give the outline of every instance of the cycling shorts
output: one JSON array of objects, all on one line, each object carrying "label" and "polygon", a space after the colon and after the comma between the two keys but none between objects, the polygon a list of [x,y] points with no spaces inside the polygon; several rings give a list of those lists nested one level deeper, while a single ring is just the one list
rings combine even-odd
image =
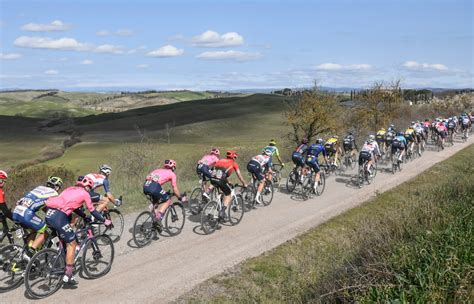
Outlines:
[{"label": "cycling shorts", "polygon": [[333,145],[325,145],[326,153],[327,151],[328,156],[332,156],[333,155],[336,153],[336,149],[335,145],[331,144]]},{"label": "cycling shorts", "polygon": [[297,152],[294,152],[292,155],[292,160],[294,164],[298,167],[304,167],[305,163],[304,159],[301,153]]},{"label": "cycling shorts", "polygon": [[306,164],[314,170],[314,172],[318,173],[320,170],[320,168],[317,157],[313,155],[308,155],[307,159],[306,160]]},{"label": "cycling shorts", "polygon": [[391,152],[392,154],[396,153],[397,150],[403,151],[405,149],[405,145],[401,142],[397,141],[394,141],[392,144],[391,148]]},{"label": "cycling shorts", "polygon": [[102,195],[97,193],[93,191],[90,191],[89,194],[91,198],[91,201],[94,203],[96,203],[100,201],[102,197]]},{"label": "cycling shorts", "polygon": [[46,223],[39,217],[30,209],[24,206],[19,205],[15,207],[15,208],[12,215],[13,220],[20,223],[26,227],[31,229],[35,231],[44,231],[46,227]]},{"label": "cycling shorts", "polygon": [[263,181],[265,178],[261,165],[257,161],[253,160],[252,160],[248,163],[247,168],[248,172],[255,176],[258,181]]},{"label": "cycling shorts", "polygon": [[366,161],[370,161],[372,158],[372,153],[371,153],[367,151],[361,151],[359,155],[359,166],[362,166],[365,160]]},{"label": "cycling shorts", "polygon": [[208,165],[204,164],[198,164],[196,168],[196,172],[202,181],[206,181],[211,179],[210,178],[212,177],[212,174],[210,170]]},{"label": "cycling shorts", "polygon": [[227,196],[231,194],[232,190],[227,181],[227,179],[221,179],[214,177],[212,177],[211,180],[211,184],[219,188],[223,192],[225,196]]},{"label": "cycling shorts", "polygon": [[344,151],[345,153],[350,152],[353,150],[353,143],[351,142],[344,142],[343,145]]},{"label": "cycling shorts", "polygon": [[47,225],[55,230],[60,238],[62,240],[67,243],[74,241],[76,236],[70,224],[70,217],[61,211],[57,209],[49,209],[46,214],[45,218]]},{"label": "cycling shorts", "polygon": [[170,198],[169,194],[165,191],[162,188],[160,184],[150,180],[151,181],[146,181],[143,186],[143,194],[148,195],[153,199],[153,203],[157,203],[164,202],[168,201]]}]

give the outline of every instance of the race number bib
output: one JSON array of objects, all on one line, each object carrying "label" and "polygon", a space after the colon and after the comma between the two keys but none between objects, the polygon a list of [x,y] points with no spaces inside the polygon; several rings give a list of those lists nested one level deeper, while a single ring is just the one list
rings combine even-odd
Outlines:
[{"label": "race number bib", "polygon": [[23,218],[25,213],[28,208],[22,205],[17,205],[14,210],[14,214],[15,213],[22,216]]},{"label": "race number bib", "polygon": [[17,204],[19,206],[23,206],[27,208],[28,208],[35,202],[30,198],[24,197],[18,201]]}]

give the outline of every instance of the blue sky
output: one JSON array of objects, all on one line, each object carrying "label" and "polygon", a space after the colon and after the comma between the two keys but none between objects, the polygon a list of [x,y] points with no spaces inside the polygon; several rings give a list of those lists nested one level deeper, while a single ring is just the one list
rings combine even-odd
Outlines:
[{"label": "blue sky", "polygon": [[43,1],[1,0],[0,88],[56,88],[68,90],[79,90],[107,88],[224,90],[310,86],[315,79],[324,86],[339,87],[366,87],[377,81],[390,81],[401,78],[404,87],[474,87],[473,36],[473,1],[387,1],[224,1],[141,1]]}]

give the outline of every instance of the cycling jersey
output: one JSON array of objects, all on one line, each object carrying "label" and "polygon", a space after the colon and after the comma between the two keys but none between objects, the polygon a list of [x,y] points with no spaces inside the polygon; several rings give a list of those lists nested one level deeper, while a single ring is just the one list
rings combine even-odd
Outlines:
[{"label": "cycling jersey", "polygon": [[93,185],[92,189],[93,190],[102,186],[103,187],[105,192],[108,193],[110,192],[110,187],[108,178],[105,175],[97,173],[91,173],[86,175],[86,177],[90,178],[94,183],[94,187]]},{"label": "cycling jersey", "polygon": [[258,181],[260,181],[264,180],[265,176],[263,174],[263,168],[268,167],[271,157],[266,155],[256,155],[258,156],[253,157],[247,166],[247,170],[251,173],[256,177]]},{"label": "cycling jersey", "polygon": [[331,154],[335,154],[336,152],[336,147],[338,139],[334,138],[330,138],[324,145],[327,152]]},{"label": "cycling jersey", "polygon": [[29,192],[22,198],[17,202],[17,206],[21,206],[29,209],[35,212],[40,209],[44,206],[48,198],[58,196],[58,193],[53,189],[49,187],[43,186],[39,186]]},{"label": "cycling jersey", "polygon": [[214,166],[215,164],[219,159],[216,155],[210,154],[207,155],[203,156],[200,161],[197,163],[206,165],[210,167]]},{"label": "cycling jersey", "polygon": [[49,208],[56,209],[64,213],[69,216],[74,211],[79,208],[85,203],[86,207],[89,211],[95,215],[95,209],[92,203],[89,193],[85,189],[81,187],[77,187],[73,186],[65,189],[59,196],[47,198],[46,205]]},{"label": "cycling jersey", "polygon": [[256,161],[262,168],[266,166],[269,162],[271,158],[270,156],[264,155],[258,155],[254,157],[253,156],[252,161]]},{"label": "cycling jersey", "polygon": [[229,177],[235,170],[239,170],[239,167],[237,163],[232,159],[226,158],[227,159],[222,159],[218,161],[215,165],[216,171],[216,178],[221,179],[225,179]]},{"label": "cycling jersey", "polygon": [[461,121],[463,126],[468,126],[470,122],[470,120],[468,116],[464,116],[462,117],[462,121]]},{"label": "cycling jersey", "polygon": [[171,169],[163,168],[158,168],[153,171],[146,177],[146,181],[152,181],[161,185],[162,185],[170,181],[171,181],[172,186],[175,187],[177,186],[177,179],[176,175]]},{"label": "cycling jersey", "polygon": [[414,129],[417,134],[421,134],[423,132],[423,128],[422,125],[417,123],[417,125],[416,123]]},{"label": "cycling jersey", "polygon": [[387,132],[384,130],[380,130],[376,133],[376,137],[377,141],[382,142],[380,141],[385,141],[385,136]]},{"label": "cycling jersey", "polygon": [[379,148],[378,143],[374,141],[375,142],[369,143],[371,142],[365,142],[361,150],[361,151],[366,152],[368,152],[374,155],[380,155],[380,151]]},{"label": "cycling jersey", "polygon": [[1,187],[0,189],[0,204],[5,204],[5,198],[4,191]]},{"label": "cycling jersey", "polygon": [[349,152],[353,150],[354,146],[357,150],[356,142],[355,144],[355,139],[353,135],[348,135],[344,138],[343,143],[343,147],[345,152]]},{"label": "cycling jersey", "polygon": [[456,126],[456,122],[455,124],[454,120],[450,120],[448,123],[448,129],[454,129]]},{"label": "cycling jersey", "polygon": [[317,158],[321,152],[325,157],[327,156],[327,152],[324,146],[320,144],[313,144],[309,147],[308,152],[308,157],[311,155]]},{"label": "cycling jersey", "polygon": [[276,155],[278,158],[279,156],[279,151],[277,147],[275,146],[269,145],[265,147],[264,150],[268,150],[267,149],[271,151],[272,152],[271,156]]},{"label": "cycling jersey", "polygon": [[308,145],[306,144],[300,144],[302,145],[298,146],[294,152],[298,153],[302,155],[308,150]]}]

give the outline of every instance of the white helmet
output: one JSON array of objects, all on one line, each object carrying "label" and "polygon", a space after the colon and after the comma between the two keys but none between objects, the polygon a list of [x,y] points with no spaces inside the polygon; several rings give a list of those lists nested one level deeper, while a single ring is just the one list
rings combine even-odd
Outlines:
[{"label": "white helmet", "polygon": [[112,172],[112,168],[108,165],[104,164],[99,167],[99,171],[103,173],[108,176]]}]

